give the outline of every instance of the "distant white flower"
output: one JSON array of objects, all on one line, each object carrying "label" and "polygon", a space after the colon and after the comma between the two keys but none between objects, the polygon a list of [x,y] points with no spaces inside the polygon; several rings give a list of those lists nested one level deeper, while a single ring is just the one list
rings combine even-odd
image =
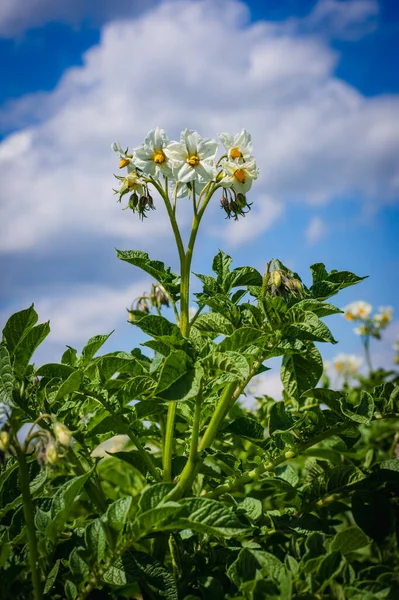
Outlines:
[{"label": "distant white flower", "polygon": [[364,324],[363,324],[358,327],[354,328],[354,333],[358,334],[356,335],[365,336],[369,335],[372,333],[372,329],[368,326]]},{"label": "distant white flower", "polygon": [[164,152],[167,158],[171,160],[174,176],[179,182],[186,183],[193,181],[204,183],[216,178],[216,172],[215,159],[218,148],[218,144],[215,140],[208,138],[201,138],[199,134],[195,131],[186,129],[181,133],[180,142],[171,142],[164,148]]},{"label": "distant white flower", "polygon": [[198,309],[195,307],[191,306],[190,308],[189,306],[189,317],[191,321],[196,314]]},{"label": "distant white flower", "polygon": [[127,153],[127,148],[125,152],[122,149],[119,142],[115,141],[111,146],[112,150],[117,153],[120,158],[119,168],[123,168],[127,166],[131,163],[132,155]]},{"label": "distant white flower", "polygon": [[375,314],[374,317],[374,321],[376,326],[381,329],[385,328],[392,320],[393,316],[393,308],[389,306],[385,306],[387,307],[379,307],[379,313]]},{"label": "distant white flower", "polygon": [[345,318],[348,320],[355,320],[366,319],[370,314],[372,310],[372,306],[364,301],[357,301],[350,304],[343,308]]},{"label": "distant white flower", "polygon": [[251,136],[244,128],[242,131],[234,136],[227,133],[220,133],[219,137],[225,148],[229,160],[236,160],[239,162],[246,162],[251,160],[252,156],[252,147]]},{"label": "distant white flower", "polygon": [[225,175],[222,181],[223,187],[232,187],[236,192],[244,195],[248,192],[252,185],[252,181],[257,178],[258,172],[255,161],[251,159],[251,161],[239,164],[232,161],[227,161],[223,163],[223,168]]},{"label": "distant white flower", "polygon": [[158,127],[157,127],[148,133],[143,144],[136,148],[133,153],[133,160],[135,165],[146,174],[150,176],[158,176],[160,172],[167,177],[171,176],[172,172],[169,161],[164,151],[165,146],[170,143],[164,130]]},{"label": "distant white flower", "polygon": [[393,344],[392,348],[397,351],[399,351],[399,339]]},{"label": "distant white flower", "polygon": [[340,376],[346,378],[355,375],[358,371],[362,363],[362,359],[354,355],[349,355],[341,353],[334,358],[332,362],[334,368]]}]

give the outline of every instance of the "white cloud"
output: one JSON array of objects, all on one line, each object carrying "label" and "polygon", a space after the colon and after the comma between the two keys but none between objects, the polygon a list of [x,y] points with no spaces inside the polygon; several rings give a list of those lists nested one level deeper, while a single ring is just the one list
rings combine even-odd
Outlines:
[{"label": "white cloud", "polygon": [[[0,146],[1,208],[1,252],[24,251],[55,245],[61,234],[72,238],[79,234],[98,234],[143,241],[155,233],[159,242],[167,235],[168,227],[161,206],[143,224],[115,205],[111,190],[116,162],[110,150],[110,142],[119,137],[122,144],[137,145],[152,126],[161,125],[175,138],[183,127],[197,128],[203,135],[214,135],[221,130],[235,132],[244,127],[252,131],[256,156],[262,173],[247,198],[254,204],[252,213],[234,225],[234,244],[261,234],[277,217],[283,203],[294,201],[313,203],[325,202],[354,193],[369,203],[391,202],[398,198],[399,100],[397,96],[366,98],[333,75],[337,57],[324,40],[310,35],[292,35],[284,25],[261,22],[249,24],[247,7],[235,1],[169,2],[143,15],[104,26],[100,44],[85,54],[83,67],[68,70],[53,93],[26,98],[31,118],[40,122],[8,137]],[[6,110],[11,120],[22,106],[18,104]],[[223,223],[223,216],[220,210],[217,217]]]},{"label": "white cloud", "polygon": [[[117,324],[126,319],[126,308],[129,308],[133,300],[139,296],[150,287],[150,280],[146,279],[131,285],[120,288],[113,288],[103,285],[79,286],[73,293],[62,295],[56,294],[41,298],[35,303],[35,309],[39,316],[39,322],[49,319],[51,332],[47,341],[53,344],[61,343],[70,345],[87,341],[91,336],[108,332],[114,329]],[[11,311],[7,310],[0,314],[0,322],[5,323]],[[30,303],[26,302],[24,308]]]},{"label": "white cloud", "polygon": [[319,216],[314,216],[310,221],[305,233],[307,241],[312,244],[316,243],[322,239],[325,235],[327,231],[327,228],[323,220]]},{"label": "white cloud", "polygon": [[149,8],[154,4],[153,0],[103,0],[99,1],[93,0],[1,0],[0,7],[0,37],[13,37],[28,29],[52,22],[64,22],[76,26],[83,21],[97,25],[106,21],[110,18],[122,17],[135,14],[143,8]]},{"label": "white cloud", "polygon": [[[253,209],[245,218],[239,217],[239,224],[232,219],[228,223],[226,227],[222,228],[212,228],[213,235],[217,235],[227,242],[232,247],[238,246],[248,241],[257,237],[270,228],[281,215],[283,211],[283,204],[266,195],[256,196],[256,202]],[[248,200],[250,195],[248,193]]]},{"label": "white cloud", "polygon": [[316,30],[323,34],[350,40],[355,40],[372,31],[376,28],[379,11],[379,6],[377,0],[332,0],[319,0],[309,15],[300,21],[301,26],[311,30]]}]

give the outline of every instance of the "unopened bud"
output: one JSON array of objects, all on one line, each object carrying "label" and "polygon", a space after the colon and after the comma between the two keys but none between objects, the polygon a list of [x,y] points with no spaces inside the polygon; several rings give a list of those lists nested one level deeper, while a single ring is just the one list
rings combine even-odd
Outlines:
[{"label": "unopened bud", "polygon": [[270,275],[270,280],[273,285],[277,288],[281,287],[282,279],[280,271],[276,270],[273,270]]},{"label": "unopened bud", "polygon": [[130,197],[129,200],[128,207],[134,211],[136,210],[138,205],[139,199],[138,194],[135,192],[133,192]]},{"label": "unopened bud", "polygon": [[45,462],[50,465],[55,465],[58,461],[58,456],[56,443],[52,440],[47,444],[47,445],[45,449],[46,454],[45,455]]},{"label": "unopened bud", "polygon": [[287,450],[289,451],[286,451],[284,455],[286,459],[290,459],[295,457],[296,455],[297,454],[293,451],[291,450]]},{"label": "unopened bud", "polygon": [[129,311],[128,312],[128,321],[132,323],[136,321],[136,318],[133,312]]},{"label": "unopened bud", "polygon": [[238,193],[236,196],[237,202],[240,207],[240,208],[244,208],[247,204],[245,195],[241,193]]},{"label": "unopened bud", "polygon": [[71,438],[71,433],[67,426],[62,423],[57,421],[53,424],[53,429],[56,439],[61,445],[66,447],[70,444]]},{"label": "unopened bud", "polygon": [[6,431],[1,431],[0,434],[0,451],[6,452],[8,450],[10,443],[10,436],[8,432]]}]

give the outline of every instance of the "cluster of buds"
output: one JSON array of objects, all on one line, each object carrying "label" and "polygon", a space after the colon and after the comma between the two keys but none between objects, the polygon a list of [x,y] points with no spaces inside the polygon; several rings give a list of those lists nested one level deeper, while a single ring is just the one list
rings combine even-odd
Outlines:
[{"label": "cluster of buds", "polygon": [[354,330],[355,333],[365,338],[372,337],[376,339],[381,339],[381,331],[387,327],[391,323],[393,315],[393,307],[380,307],[378,312],[372,315],[372,306],[364,301],[356,301],[343,308],[345,318],[350,321],[358,322],[359,324]]},{"label": "cluster of buds", "polygon": [[234,220],[238,220],[238,216],[245,216],[250,210],[251,204],[248,204],[245,195],[241,193],[237,193],[229,188],[224,188],[220,203],[221,203],[221,207],[227,214],[226,218],[230,219],[233,215]]},{"label": "cluster of buds", "polygon": [[[125,176],[115,175],[120,182],[119,190],[114,190],[119,196],[119,202],[125,194],[130,194],[128,205],[142,219],[146,216],[146,212],[154,208],[153,200],[148,190],[149,183],[161,194],[167,193],[168,185],[173,191],[174,198],[199,195],[220,186],[225,189],[221,204],[229,217],[233,215],[235,219],[249,211],[249,206],[246,201],[246,195],[259,173],[252,155],[251,135],[245,129],[233,136],[226,133],[218,134],[223,146],[222,155],[218,161],[216,157],[220,144],[214,139],[201,137],[198,132],[186,129],[180,134],[180,141],[170,141],[163,129],[157,127],[149,132],[142,144],[129,153],[128,148],[124,151],[118,142],[112,143],[112,148],[119,157],[119,169],[128,169]],[[159,182],[161,175],[164,179],[164,185]]]},{"label": "cluster of buds", "polygon": [[271,296],[281,296],[284,298],[290,297],[299,298],[303,296],[304,292],[303,286],[300,280],[292,276],[287,272],[280,268],[274,268],[270,273],[268,281],[268,290]]},{"label": "cluster of buds", "polygon": [[152,284],[151,289],[149,293],[144,292],[143,295],[133,301],[130,309],[128,309],[128,320],[131,322],[135,322],[138,316],[137,313],[149,314],[152,308],[153,308],[160,312],[162,307],[169,307],[170,303],[170,299],[164,287],[160,284]]},{"label": "cluster of buds", "polygon": [[36,454],[38,463],[42,466],[45,465],[54,466],[58,463],[59,459],[63,457],[65,448],[70,445],[72,436],[70,431],[67,426],[60,422],[56,421],[53,424],[54,438],[48,431],[40,430],[40,434],[39,441],[36,446]]}]

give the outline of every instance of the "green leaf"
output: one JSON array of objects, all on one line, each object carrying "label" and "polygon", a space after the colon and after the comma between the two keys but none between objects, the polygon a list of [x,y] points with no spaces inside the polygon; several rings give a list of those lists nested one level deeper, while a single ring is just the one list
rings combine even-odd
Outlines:
[{"label": "green leaf", "polygon": [[158,394],[158,397],[165,401],[174,401],[185,402],[196,397],[200,391],[202,379],[204,375],[204,371],[200,365],[196,364],[195,363],[194,368],[189,368],[187,372],[167,389]]},{"label": "green leaf", "polygon": [[202,498],[184,498],[178,502],[183,507],[184,511],[179,517],[177,523],[172,524],[170,529],[177,528],[186,529],[186,528],[206,534],[225,537],[233,537],[247,534],[249,530],[241,523],[233,511],[232,507],[227,507],[220,503],[214,500]]},{"label": "green leaf", "polygon": [[227,275],[226,280],[226,290],[224,291],[229,291],[232,287],[247,286],[261,286],[263,281],[263,277],[257,270],[252,267],[245,266],[236,268]]},{"label": "green leaf", "polygon": [[321,588],[324,589],[330,582],[333,578],[339,574],[343,567],[345,563],[345,559],[339,550],[336,550],[331,553],[326,555],[322,560],[319,567],[317,574],[317,579],[321,585]]},{"label": "green leaf", "polygon": [[12,398],[12,394],[14,385],[14,376],[11,364],[10,359],[9,353],[5,345],[0,344],[0,402],[9,405],[13,404]]},{"label": "green leaf", "polygon": [[171,298],[175,301],[179,300],[180,287],[179,276],[172,272],[169,267],[165,268],[164,263],[159,261],[150,260],[147,253],[140,251],[122,251],[116,250],[118,258],[140,268],[149,274],[160,283],[161,283]]},{"label": "green leaf", "polygon": [[138,582],[143,585],[144,589],[150,588],[155,594],[151,594],[151,597],[158,598],[166,598],[166,600],[178,600],[178,594],[175,579],[162,564],[143,553],[137,552],[127,552],[122,557],[118,558],[113,562],[113,566],[108,569],[103,578],[105,582],[114,586],[119,587],[125,586],[130,583]]},{"label": "green leaf", "polygon": [[219,284],[223,285],[226,279],[226,278],[230,271],[230,266],[232,262],[232,258],[223,252],[224,251],[219,250],[218,254],[214,257],[212,265],[212,269],[217,275],[217,280]]},{"label": "green leaf", "polygon": [[74,478],[68,481],[62,486],[57,491],[53,497],[50,512],[51,520],[46,529],[46,536],[55,541],[56,535],[64,529],[64,528],[75,499],[80,492],[83,486],[89,477],[91,472],[85,474]]},{"label": "green leaf", "polygon": [[249,366],[245,357],[241,354],[237,352],[225,351],[227,352],[214,352],[206,357],[203,361],[204,365],[209,369],[218,372],[228,373],[232,379],[243,380],[247,378],[249,374]]},{"label": "green leaf", "polygon": [[139,499],[139,505],[140,511],[145,512],[150,510],[158,506],[174,487],[173,483],[164,482],[166,483],[157,483],[151,486],[146,487],[142,492]]},{"label": "green leaf", "polygon": [[75,370],[72,366],[64,364],[52,363],[47,364],[43,365],[36,371],[36,375],[43,377],[50,378],[59,378],[64,380],[68,378]]},{"label": "green leaf", "polygon": [[253,521],[255,521],[261,517],[263,513],[262,502],[258,499],[247,496],[239,505],[239,508],[244,510],[248,517]]},{"label": "green leaf", "polygon": [[295,323],[287,327],[284,331],[284,336],[305,340],[324,342],[337,343],[337,342],[333,337],[329,329],[313,312],[307,311],[296,311],[296,304],[288,312],[288,316],[295,318]]},{"label": "green leaf", "polygon": [[133,537],[137,540],[145,536],[152,531],[160,531],[163,525],[169,521],[173,517],[183,510],[180,504],[176,502],[166,502],[145,512],[141,512],[137,515],[133,525]]},{"label": "green leaf", "polygon": [[271,436],[274,433],[283,431],[287,431],[291,429],[295,426],[296,422],[292,414],[287,411],[284,402],[278,401],[273,404],[270,411],[269,424],[269,432]]},{"label": "green leaf", "polygon": [[83,371],[79,370],[75,370],[77,371],[72,372],[70,376],[63,382],[58,391],[54,400],[55,401],[59,400],[65,396],[79,390],[83,380]]},{"label": "green leaf", "polygon": [[124,497],[126,498],[121,498],[112,503],[108,508],[105,517],[106,521],[113,530],[117,531],[122,530],[126,522],[128,514],[132,504],[132,497]]},{"label": "green leaf", "polygon": [[324,300],[336,294],[339,290],[355,284],[366,278],[367,277],[359,277],[350,272],[333,270],[329,273],[326,272],[324,265],[317,263],[311,267],[313,278],[313,284],[309,290],[310,296],[315,299]]},{"label": "green leaf", "polygon": [[267,336],[260,330],[250,327],[242,327],[233,332],[230,336],[226,337],[223,341],[218,344],[217,350],[221,352],[230,351],[236,351],[244,349],[251,345],[256,345],[262,348],[269,336]]},{"label": "green leaf", "polygon": [[47,336],[50,332],[49,322],[48,322],[37,325],[29,330],[27,334],[21,339],[15,348],[14,353],[14,371],[16,376],[22,378],[24,375],[30,360],[36,349]]},{"label": "green leaf", "polygon": [[17,344],[21,341],[37,322],[38,316],[34,308],[33,303],[29,308],[13,314],[8,320],[3,330],[3,338],[6,343],[8,349],[12,354]]},{"label": "green leaf", "polygon": [[53,566],[48,575],[44,586],[43,593],[46,594],[50,591],[56,580],[58,573],[60,565],[60,559],[58,559]]},{"label": "green leaf", "polygon": [[265,433],[263,425],[253,418],[245,417],[239,417],[233,421],[225,428],[225,432],[232,433],[239,436],[255,440],[265,440]]},{"label": "green leaf", "polygon": [[323,388],[316,388],[309,393],[315,398],[326,405],[332,410],[339,415],[342,415],[357,423],[369,424],[373,416],[374,408],[374,402],[372,396],[367,392],[362,390],[359,403],[357,406],[353,406],[347,402],[345,395],[341,392]]},{"label": "green leaf", "polygon": [[179,328],[164,317],[157,315],[152,315],[150,314],[145,316],[139,320],[132,323],[137,326],[145,333],[156,338],[163,336],[173,336],[179,339],[183,339]]},{"label": "green leaf", "polygon": [[157,387],[154,393],[158,394],[167,389],[184,375],[188,371],[189,358],[185,352],[178,350],[168,355],[165,359],[161,370]]},{"label": "green leaf", "polygon": [[312,265],[311,264],[310,269],[312,274],[313,284],[326,280],[328,276],[328,273],[323,263],[316,263]]},{"label": "green leaf", "polygon": [[306,391],[315,387],[323,372],[323,363],[322,358],[318,350],[314,345],[310,345],[306,353],[300,354],[284,355],[281,370],[281,380],[285,390],[289,396],[295,399],[299,402],[302,394]]},{"label": "green leaf", "polygon": [[77,596],[77,589],[75,585],[71,580],[67,580],[65,583],[64,587],[65,593],[67,600],[76,600]]},{"label": "green leaf", "polygon": [[[291,600],[291,577],[290,573],[281,561],[277,557],[270,553],[261,550],[249,548],[243,548],[240,552],[236,561],[231,564],[227,571],[228,576],[239,589],[244,582],[254,580],[258,571],[261,573],[265,579],[271,579],[277,584],[279,589],[281,600]],[[261,596],[269,599],[270,595]]]},{"label": "green leaf", "polygon": [[315,314],[320,318],[334,314],[343,313],[343,311],[331,304],[322,301],[311,299],[305,299],[293,305],[298,309],[311,312]]},{"label": "green leaf", "polygon": [[217,313],[211,312],[207,312],[209,313],[200,314],[195,321],[195,328],[202,332],[207,334],[211,334],[216,337],[218,335],[230,335],[234,330],[233,326],[229,320],[221,315]]},{"label": "green leaf", "polygon": [[88,565],[82,556],[82,552],[85,549],[80,547],[75,547],[70,554],[69,559],[69,565],[70,569],[75,576],[79,577],[79,579],[84,580],[89,576],[90,570]]},{"label": "green leaf", "polygon": [[65,351],[64,352],[61,359],[61,363],[67,365],[74,367],[76,365],[77,361],[77,350],[69,346],[67,346],[67,350]]},{"label": "green leaf", "polygon": [[[153,392],[156,387],[156,382],[151,377],[147,376],[136,376],[126,381],[123,385],[123,390],[129,395],[131,400],[141,399],[142,397],[146,397],[151,396]],[[108,381],[106,387],[112,387],[118,380],[111,379],[108,386]]]},{"label": "green leaf", "polygon": [[350,553],[366,546],[369,544],[369,539],[359,527],[355,526],[351,526],[337,533],[331,543],[330,550],[335,551],[339,550],[342,554],[346,555]]},{"label": "green leaf", "polygon": [[113,330],[111,333],[103,335],[97,335],[89,339],[87,343],[82,350],[82,354],[81,358],[79,362],[83,365],[87,365],[96,353],[104,344],[113,333]]},{"label": "green leaf", "polygon": [[110,452],[107,453],[112,457],[117,458],[129,464],[135,468],[144,476],[146,476],[148,469],[148,464],[144,460],[141,455],[137,450],[134,450],[129,452],[126,451]]},{"label": "green leaf", "polygon": [[85,543],[86,547],[90,554],[97,563],[102,561],[104,558],[107,544],[107,540],[106,535],[102,521],[98,518],[93,521],[86,527],[85,534]]}]

